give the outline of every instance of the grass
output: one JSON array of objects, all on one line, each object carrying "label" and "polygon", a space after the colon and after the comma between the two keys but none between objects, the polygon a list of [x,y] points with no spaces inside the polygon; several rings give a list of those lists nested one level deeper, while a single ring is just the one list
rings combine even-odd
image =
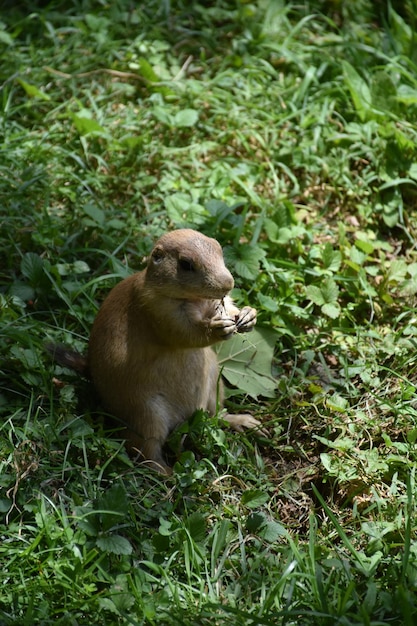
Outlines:
[{"label": "grass", "polygon": [[[54,1],[23,8],[8,2],[0,23],[1,66],[0,233],[0,349],[0,452],[0,624],[132,624],[345,625],[414,624],[417,617],[416,462],[417,211],[417,69],[414,0],[380,3],[246,1],[113,3],[74,0],[64,6]],[[122,444],[102,424],[87,382],[49,362],[43,348],[46,341],[61,341],[84,351],[99,303],[116,282],[141,266],[155,239],[167,229],[192,226],[220,240],[237,283],[236,300],[258,308],[260,333],[253,335],[252,368],[240,390],[239,345],[221,353],[226,377],[238,384],[229,392],[229,407],[254,411],[267,429],[269,437],[226,433],[220,419],[208,420],[200,412],[171,438],[168,452],[176,468],[169,481],[130,460]]]}]

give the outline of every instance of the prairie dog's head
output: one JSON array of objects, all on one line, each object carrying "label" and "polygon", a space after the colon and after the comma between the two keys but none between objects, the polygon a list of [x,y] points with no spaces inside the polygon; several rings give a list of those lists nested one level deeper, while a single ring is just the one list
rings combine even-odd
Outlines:
[{"label": "prairie dog's head", "polygon": [[165,234],[157,241],[152,251],[148,262],[146,278],[148,285],[165,297],[184,299],[221,299],[234,287],[233,277],[225,265],[221,245],[214,239],[206,236],[192,229],[180,229]]}]

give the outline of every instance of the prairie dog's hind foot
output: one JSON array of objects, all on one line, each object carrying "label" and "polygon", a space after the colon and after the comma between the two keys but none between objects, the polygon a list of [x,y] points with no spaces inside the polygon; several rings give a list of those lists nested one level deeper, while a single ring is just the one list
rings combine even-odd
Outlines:
[{"label": "prairie dog's hind foot", "polygon": [[162,449],[164,439],[153,437],[145,438],[141,437],[135,432],[128,428],[124,436],[127,437],[127,446],[130,452],[131,453],[136,456],[138,464],[148,467],[164,476],[171,476],[174,470],[164,461]]},{"label": "prairie dog's hind foot", "polygon": [[255,430],[264,435],[266,435],[266,431],[262,427],[262,423],[251,415],[249,414],[227,414],[222,418],[227,422],[228,422],[233,429],[239,432],[244,432],[245,429]]}]

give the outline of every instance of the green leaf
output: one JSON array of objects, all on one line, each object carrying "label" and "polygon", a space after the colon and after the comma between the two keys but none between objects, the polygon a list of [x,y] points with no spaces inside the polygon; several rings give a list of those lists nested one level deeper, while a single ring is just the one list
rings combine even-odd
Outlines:
[{"label": "green leaf", "polygon": [[50,96],[39,89],[35,86],[30,84],[19,78],[17,79],[19,83],[23,88],[25,90],[26,94],[32,98],[38,98],[42,100],[49,101],[51,100]]},{"label": "green leaf", "polygon": [[[376,204],[376,209],[382,211],[382,216],[385,224],[391,228],[397,225],[400,221],[400,217],[403,213],[403,200],[401,192],[397,184],[399,181],[395,181],[395,186],[387,189],[386,187],[383,193],[383,202]],[[392,180],[385,184],[389,185],[393,182]],[[412,184],[416,184],[414,180]]]},{"label": "green leaf", "polygon": [[[251,512],[248,516],[246,523],[246,528],[248,532],[256,534],[268,543],[274,543],[284,537],[288,538],[288,532],[282,524],[274,520],[268,519],[266,515],[261,511]],[[266,503],[268,499],[267,494],[258,490],[253,490],[244,493],[242,497],[242,503],[251,508],[256,508]],[[247,497],[248,502],[244,501]]]},{"label": "green leaf", "polygon": [[13,38],[4,30],[5,26],[3,22],[0,22],[0,44],[4,44],[7,46],[14,46],[15,43]]},{"label": "green leaf", "polygon": [[388,4],[389,10],[390,27],[397,47],[399,48],[398,53],[409,57],[415,45],[415,32],[405,20],[392,7],[391,3]]},{"label": "green leaf", "polygon": [[332,472],[332,455],[328,453],[320,453],[320,459],[324,467],[327,472]]},{"label": "green leaf", "polygon": [[186,127],[191,127],[195,126],[198,121],[199,116],[197,110],[191,109],[184,109],[180,111],[173,117],[172,122],[173,126],[177,128]]},{"label": "green leaf", "polygon": [[10,354],[20,361],[20,362],[26,369],[30,369],[35,368],[38,362],[38,356],[34,350],[30,349],[23,349],[21,346],[15,345],[10,348]]},{"label": "green leaf", "polygon": [[337,301],[339,293],[339,289],[337,284],[333,278],[327,278],[319,285],[321,286],[311,285],[307,286],[306,291],[306,297],[312,301],[315,304],[321,307],[321,311],[327,316],[335,320],[341,313],[340,306]]},{"label": "green leaf", "polygon": [[183,193],[176,193],[167,197],[164,202],[167,213],[170,219],[176,227],[194,227],[205,223],[207,215],[206,209],[201,205],[193,201],[190,195]]},{"label": "green leaf", "polygon": [[[287,200],[279,204],[281,205],[274,211],[273,218],[273,222],[275,222],[279,229],[287,227],[288,229],[292,226],[297,224],[297,220],[295,214],[295,209],[293,203]],[[270,225],[270,219],[266,223]]]},{"label": "green leaf", "polygon": [[159,521],[160,521],[159,531],[158,531],[161,536],[167,537],[172,535],[175,530],[172,530],[172,525],[173,527],[172,521],[161,517]]},{"label": "green leaf", "polygon": [[107,221],[106,224],[107,228],[120,231],[124,229],[126,226],[125,222],[123,220],[116,218]]},{"label": "green leaf", "polygon": [[131,592],[130,576],[125,574],[118,574],[116,579],[110,590],[110,596],[113,603],[119,614],[127,611],[133,607],[135,603],[135,596]]},{"label": "green leaf", "polygon": [[119,555],[130,555],[133,551],[132,547],[130,543],[126,538],[119,535],[113,534],[97,537],[96,543],[99,548],[105,552],[114,554]]},{"label": "green leaf", "polygon": [[222,374],[228,383],[237,389],[239,393],[246,394],[254,398],[261,396],[274,398],[277,384],[271,373],[275,344],[278,337],[277,333],[268,329],[259,328],[246,335],[235,335],[229,340],[215,346],[222,370]]},{"label": "green leaf", "polygon": [[36,296],[36,292],[34,288],[26,283],[17,280],[12,283],[10,290],[10,294],[17,297],[24,302],[27,302],[34,299]]},{"label": "green leaf", "polygon": [[393,522],[387,521],[375,521],[365,522],[361,523],[361,528],[364,533],[373,538],[382,539],[386,534],[394,532],[398,530],[398,524]]},{"label": "green leaf", "polygon": [[361,239],[357,239],[356,241],[355,239],[355,245],[359,250],[363,252],[367,255],[371,255],[374,251],[375,247],[374,246],[370,241],[366,241]]},{"label": "green leaf", "polygon": [[171,127],[174,125],[173,122],[173,117],[170,113],[167,107],[159,106],[155,106],[152,112],[155,118],[161,123]]},{"label": "green leaf", "polygon": [[322,306],[325,302],[321,289],[317,286],[313,285],[308,285],[306,288],[305,293],[306,291],[306,297],[315,304],[319,306]]},{"label": "green leaf", "polygon": [[97,122],[92,116],[92,112],[86,109],[83,109],[76,114],[70,112],[69,115],[73,122],[75,127],[80,135],[87,135],[94,134],[103,136],[108,134],[107,133],[106,129]]},{"label": "green leaf", "polygon": [[262,307],[262,309],[272,312],[276,312],[278,310],[279,306],[277,299],[271,297],[258,292],[257,297],[257,298]]},{"label": "green leaf", "polygon": [[234,212],[235,207],[233,205],[229,206],[228,204],[223,201],[212,199],[205,204],[205,206],[209,214],[213,216],[218,218],[218,221],[221,221]]},{"label": "green leaf", "polygon": [[258,277],[260,270],[260,261],[265,258],[265,254],[264,250],[257,246],[253,246],[248,244],[242,244],[235,248],[227,247],[225,249],[225,255],[228,261],[233,265],[235,273],[244,278],[250,280],[254,280]]},{"label": "green leaf", "polygon": [[327,303],[322,306],[321,310],[326,316],[331,318],[332,319],[336,319],[340,316],[341,311],[340,307],[338,303]]},{"label": "green leaf", "polygon": [[361,120],[366,121],[370,116],[372,99],[370,90],[366,82],[361,77],[351,64],[342,59],[342,66],[345,82],[348,88],[355,108]]},{"label": "green leaf", "polygon": [[334,250],[332,245],[329,243],[325,245],[322,254],[322,261],[325,268],[333,272],[337,272],[339,270],[342,260],[342,253],[338,250]]},{"label": "green leaf", "polygon": [[116,524],[120,523],[120,520],[126,515],[128,504],[126,493],[124,488],[121,484],[117,483],[113,485],[97,500],[95,509],[99,510],[102,520],[102,524],[103,530],[108,530]]},{"label": "green leaf", "polygon": [[[71,435],[74,439],[83,437],[88,436],[94,433],[93,428],[83,419],[80,418],[71,424]],[[68,385],[61,390],[61,397],[71,394],[72,397],[67,400],[73,400],[74,389],[72,386]]]},{"label": "green leaf", "polygon": [[100,529],[100,525],[99,518],[92,510],[85,507],[76,507],[75,510],[77,517],[77,524],[80,529],[87,535],[91,537],[97,537],[99,533]]},{"label": "green leaf", "polygon": [[401,295],[408,296],[414,295],[417,294],[417,277],[412,278],[405,281],[404,282],[401,287]]},{"label": "green leaf", "polygon": [[417,428],[413,428],[408,431],[406,436],[409,443],[413,445],[417,442]]},{"label": "green leaf", "polygon": [[399,283],[404,281],[408,268],[406,261],[402,259],[396,259],[391,262],[389,267],[388,276],[388,280],[391,282],[395,282]]},{"label": "green leaf", "polygon": [[246,522],[246,527],[247,531],[254,534],[259,532],[267,523],[267,519],[264,513],[260,512],[253,512],[248,515]]},{"label": "green leaf", "polygon": [[161,79],[155,71],[150,63],[143,57],[138,59],[138,68],[141,74],[145,79],[148,83],[148,87],[151,91],[155,92],[160,93],[165,97],[174,95],[174,91],[165,85],[157,84],[161,82]]},{"label": "green leaf", "polygon": [[271,544],[276,542],[282,538],[288,538],[289,534],[285,527],[280,523],[274,520],[268,520],[261,529],[258,535],[267,542]]},{"label": "green leaf", "polygon": [[200,543],[204,541],[206,537],[206,520],[201,513],[195,512],[185,519],[185,525],[191,537],[195,542]]},{"label": "green leaf", "polygon": [[38,255],[36,253],[28,252],[24,256],[21,262],[21,272],[28,280],[30,286],[36,289],[42,288],[47,286],[48,280],[44,270],[44,260]]},{"label": "green leaf", "polygon": [[417,90],[410,87],[406,85],[400,85],[397,91],[396,98],[395,96],[396,101],[408,105],[413,105],[417,104]]},{"label": "green leaf", "polygon": [[339,294],[339,288],[336,282],[332,278],[328,278],[323,281],[320,288],[324,299],[326,304],[333,304],[337,301]]},{"label": "green leaf", "polygon": [[102,227],[105,223],[106,215],[104,211],[95,205],[90,204],[86,204],[83,208],[85,214],[89,216],[96,224]]},{"label": "green leaf", "polygon": [[89,273],[90,269],[87,263],[81,260],[78,260],[73,263],[59,263],[55,266],[60,276],[66,276],[76,274]]},{"label": "green leaf", "polygon": [[375,109],[391,114],[395,113],[397,108],[396,93],[396,87],[389,74],[383,71],[378,71],[372,77],[371,88],[372,104]]},{"label": "green leaf", "polygon": [[140,72],[145,79],[150,82],[159,82],[161,79],[154,70],[152,66],[145,58],[141,57],[138,61]]},{"label": "green leaf", "polygon": [[0,498],[0,513],[7,513],[13,505],[13,501],[7,498]]},{"label": "green leaf", "polygon": [[[342,412],[348,408],[349,404],[347,400],[338,394],[335,393],[325,400],[328,407],[335,411]],[[350,438],[345,438],[350,442],[350,446],[352,441]],[[342,441],[342,438],[339,438],[339,441]]]},{"label": "green leaf", "polygon": [[254,489],[252,490],[248,490],[243,493],[241,499],[242,504],[243,504],[249,508],[257,508],[268,502],[270,496],[266,492],[259,490]]},{"label": "green leaf", "polygon": [[87,13],[84,16],[85,21],[91,31],[95,33],[101,32],[107,35],[107,30],[111,24],[110,20],[108,18],[101,16],[95,16],[97,15]]},{"label": "green leaf", "polygon": [[352,247],[349,252],[350,259],[354,265],[358,266],[358,269],[364,264],[368,257],[368,253],[362,252],[356,245],[357,242],[355,242],[355,247]]},{"label": "green leaf", "polygon": [[[415,162],[410,165],[408,172],[409,177],[415,180],[417,180],[417,163]],[[417,102],[417,90],[416,92],[416,104]]]}]

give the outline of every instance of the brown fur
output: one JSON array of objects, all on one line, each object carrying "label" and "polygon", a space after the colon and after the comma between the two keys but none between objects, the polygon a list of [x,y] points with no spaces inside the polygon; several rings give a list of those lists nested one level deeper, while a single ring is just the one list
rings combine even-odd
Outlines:
[{"label": "brown fur", "polygon": [[69,349],[66,345],[49,343],[45,347],[46,350],[54,360],[62,366],[70,368],[83,375],[88,376],[88,369],[86,357],[74,350]]},{"label": "brown fur", "polygon": [[[170,431],[191,416],[196,409],[201,408],[214,414],[218,405],[222,403],[222,388],[216,356],[210,346],[231,336],[236,332],[250,331],[256,321],[256,311],[249,307],[238,310],[227,295],[234,283],[232,276],[225,266],[221,247],[217,241],[190,229],[172,231],[160,238],[153,249],[146,269],[127,278],[114,287],[105,300],[94,322],[90,338],[86,365],[106,409],[127,425],[126,437],[130,446],[139,450],[145,459],[149,460],[162,471],[170,471],[162,456],[162,447]],[[258,426],[257,422],[250,414],[225,417],[237,429]]]}]

